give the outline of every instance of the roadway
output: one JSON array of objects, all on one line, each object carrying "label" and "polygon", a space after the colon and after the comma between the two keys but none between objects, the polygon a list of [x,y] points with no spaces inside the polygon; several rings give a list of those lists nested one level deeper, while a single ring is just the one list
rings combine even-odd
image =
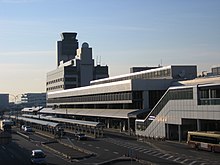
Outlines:
[{"label": "roadway", "polygon": [[[53,139],[34,133],[28,134],[31,140],[27,140],[19,135],[12,133],[12,139],[13,137],[12,143],[5,145],[0,145],[0,164],[8,164],[6,165],[15,164],[21,164],[23,165],[30,164],[30,154],[32,149],[42,149],[46,153],[47,157],[48,164],[54,165],[85,164],[85,165],[92,164],[98,164],[105,161],[115,159],[122,157],[127,156],[143,161],[148,162],[152,162],[155,164],[167,165],[169,164],[202,165],[206,165],[211,164],[215,165],[219,164],[220,160],[219,153],[214,153],[203,151],[198,151],[191,149],[184,143],[178,143],[166,141],[160,141],[150,140],[146,142],[148,143],[139,142],[134,138],[128,136],[115,133],[106,133],[104,138],[100,138],[96,139],[89,138],[89,140],[84,141],[80,141],[76,140],[72,135],[68,134],[65,137],[61,138],[60,143],[52,143],[48,146],[53,148],[57,151],[69,154],[71,153],[73,157],[81,154],[85,158],[75,159],[68,159],[59,153],[58,153],[53,150],[49,149],[44,145],[40,145],[43,143],[53,141]],[[96,155],[87,157],[85,153],[74,151],[69,148],[65,148],[61,143],[63,143],[78,149],[87,151],[94,154]],[[130,162],[134,165],[141,163],[135,162]],[[123,164],[123,162],[119,163],[114,164]]]},{"label": "roadway", "polygon": [[[80,164],[96,163],[104,162],[104,161],[113,159],[124,156],[128,156],[143,161],[152,162],[156,164],[167,165],[173,164],[173,165],[177,164],[181,164],[180,163],[172,161],[172,160],[162,158],[164,154],[163,154],[159,156],[159,150],[150,145],[145,143],[141,143],[137,142],[134,138],[131,138],[127,136],[120,136],[109,134],[103,138],[93,139],[85,141],[80,141],[76,140],[70,136],[69,136],[73,145],[78,146],[81,148],[85,148],[87,150],[94,152],[98,156],[88,159],[82,160],[81,159]],[[157,157],[151,154],[156,154],[157,152],[158,156]],[[61,141],[64,140],[63,138]]]},{"label": "roadway", "polygon": [[[211,165],[209,164],[215,165],[219,165],[220,159],[219,154],[220,156],[220,153],[214,153],[206,151],[196,150],[189,148],[189,146],[185,143],[187,142],[181,142],[181,143],[173,141],[167,141],[147,140],[145,143],[136,141],[136,138],[129,138],[128,136],[124,136],[120,137],[118,133],[110,133],[106,136],[110,137],[111,140],[108,140],[108,142],[111,142],[123,147],[130,147],[126,145],[126,142],[134,144],[144,145],[142,147],[134,149],[139,156],[139,154],[143,155],[143,152],[147,156],[152,156],[156,158],[161,158],[166,160],[170,160],[172,163],[170,164],[176,163],[190,165]],[[144,147],[145,145],[143,144],[147,144],[149,145],[153,148],[152,150],[148,149],[148,150]],[[151,162],[155,162],[154,160]]]},{"label": "roadway", "polygon": [[87,160],[81,161],[81,164],[86,164],[90,161],[95,162],[100,162],[104,160],[107,160],[113,157],[119,157],[123,155],[129,155],[138,159],[147,161],[152,162],[156,164],[174,164],[197,165],[218,165],[220,161],[219,153],[215,153],[204,151],[197,151],[190,148],[184,143],[175,142],[167,141],[160,141],[152,140],[145,143],[136,141],[135,138],[131,138],[127,136],[118,136],[118,134],[106,134],[105,138],[97,139],[93,141],[79,141],[71,139],[73,144],[97,153],[97,157]]},{"label": "roadway", "polygon": [[41,149],[46,153],[47,157],[46,157],[48,164],[49,165],[68,165],[73,164],[61,156],[55,153],[50,150],[28,140],[14,133],[12,135],[12,142],[8,144],[2,145],[0,145],[0,164],[5,165],[30,165],[30,160],[31,150],[36,149]]}]

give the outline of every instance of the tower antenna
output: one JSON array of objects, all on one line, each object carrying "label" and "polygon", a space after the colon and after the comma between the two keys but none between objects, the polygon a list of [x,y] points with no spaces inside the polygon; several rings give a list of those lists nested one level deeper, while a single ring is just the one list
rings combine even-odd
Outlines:
[{"label": "tower antenna", "polygon": [[98,56],[96,56],[96,65],[98,65]]},{"label": "tower antenna", "polygon": [[101,64],[101,55],[100,57],[100,66]]}]

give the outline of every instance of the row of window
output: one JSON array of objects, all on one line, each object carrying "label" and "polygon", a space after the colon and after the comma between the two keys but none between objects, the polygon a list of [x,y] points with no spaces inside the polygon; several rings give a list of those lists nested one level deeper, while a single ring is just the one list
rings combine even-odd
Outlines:
[{"label": "row of window", "polygon": [[194,141],[207,143],[216,144],[220,144],[220,139],[218,138],[205,136],[191,135],[191,139],[190,140]]},{"label": "row of window", "polygon": [[198,88],[199,92],[197,93],[199,94],[198,103],[200,105],[220,105],[220,86],[214,86],[207,88],[208,87],[204,87]]},{"label": "row of window", "polygon": [[50,91],[58,89],[63,89],[64,87],[64,85],[56,85],[58,86],[49,87],[45,90]]},{"label": "row of window", "polygon": [[68,97],[60,98],[48,99],[48,103],[59,103],[76,102],[91,102],[104,101],[108,101],[125,100],[131,100],[132,96],[131,98],[131,93],[129,92],[125,92],[123,93],[118,93],[104,94],[92,95],[82,96],[78,96]]},{"label": "row of window", "polygon": [[109,104],[71,104],[59,105],[59,108],[63,108],[66,109],[64,108],[80,109],[123,109],[121,110],[126,109],[143,109],[143,105],[142,102],[138,101],[140,102],[136,101],[138,102],[129,103],[125,103]]},{"label": "row of window", "polygon": [[62,98],[58,98],[48,99],[48,103],[57,103],[78,102],[90,102],[107,101],[114,101],[127,100],[131,100],[133,99],[138,100],[136,99],[142,100],[142,92],[123,92],[119,93],[115,93],[103,94],[94,95],[80,96],[66,97]]},{"label": "row of window", "polygon": [[169,77],[171,76],[171,69],[163,69],[165,70],[160,70],[152,72],[143,73],[132,75],[125,77],[118,78],[105,80],[96,82],[91,82],[92,85],[98,84],[107,83],[113,82],[126,80],[133,79],[152,79],[156,78]]},{"label": "row of window", "polygon": [[53,84],[59,82],[63,82],[64,80],[64,78],[61,78],[57,79],[50,81],[47,82],[46,85]]},{"label": "row of window", "polygon": [[215,98],[217,99],[200,99],[199,101],[199,105],[220,105],[220,98]]},{"label": "row of window", "polygon": [[220,67],[215,67],[217,68],[212,68],[212,73],[216,75],[220,75]]},{"label": "row of window", "polygon": [[220,98],[220,87],[219,87],[215,89],[201,89],[203,88],[200,89],[199,87],[199,97],[202,98]]}]

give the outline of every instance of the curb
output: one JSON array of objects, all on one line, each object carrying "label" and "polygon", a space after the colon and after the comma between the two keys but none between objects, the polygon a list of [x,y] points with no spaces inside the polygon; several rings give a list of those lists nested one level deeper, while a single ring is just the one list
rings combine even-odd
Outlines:
[{"label": "curb", "polygon": [[36,133],[43,136],[54,139],[54,137],[47,134],[41,133],[43,132],[35,131],[35,133]]},{"label": "curb", "polygon": [[[53,150],[55,152],[69,159],[81,159],[91,157],[91,156],[95,156],[96,154],[87,150],[81,148],[74,145],[73,147],[73,145],[69,145],[65,143],[64,144],[61,140],[57,139],[53,140],[55,141],[47,142],[43,143],[42,145],[49,149]],[[78,157],[72,157],[68,155],[54,149],[50,147],[45,145],[45,144],[50,143],[52,142],[57,142],[63,145],[71,148],[78,151],[83,152],[83,153],[88,154],[88,156]],[[46,136],[46,137],[54,139],[54,137],[47,134],[45,134],[41,132],[36,131],[35,133],[40,134],[38,135]]]},{"label": "curb", "polygon": [[117,158],[105,161],[100,163],[96,163],[95,165],[106,165],[118,162],[125,161],[137,161],[133,158],[127,157],[121,157]]},{"label": "curb", "polygon": [[48,146],[42,143],[41,144],[42,146],[60,155],[68,159],[71,159],[68,155],[63,153]]},{"label": "curb", "polygon": [[[55,141],[44,142],[46,143],[41,143],[41,147],[42,145],[43,147],[48,149],[66,158],[67,159],[71,160],[72,159],[82,159],[90,157],[95,155],[95,154],[85,150],[77,148],[74,147],[61,142],[58,140],[53,140]],[[88,154],[87,156],[77,157],[72,157],[55,149],[53,149],[53,148],[46,145],[46,144],[53,143],[55,142],[59,142],[61,144],[76,150],[84,153]],[[26,139],[30,141],[31,141],[31,140],[30,136],[24,134],[18,131],[16,131],[17,134]],[[53,138],[53,137],[46,134],[44,134],[40,132],[36,131],[35,133],[39,134],[43,136],[45,136],[49,138]]]},{"label": "curb", "polygon": [[149,165],[157,165],[153,163],[148,161],[140,160],[139,160],[135,158],[129,157],[122,156],[124,157],[118,157],[120,158],[113,159],[99,163],[94,164],[97,165],[111,165],[112,163],[123,162],[129,162],[127,161],[132,162],[133,161],[138,162],[142,164]]},{"label": "curb", "polygon": [[58,140],[59,143],[63,145],[71,148],[76,150],[90,155],[90,156],[94,156],[98,154],[92,152],[85,149],[83,149],[79,147],[74,145],[70,145],[62,142],[63,141]]},{"label": "curb", "polygon": [[79,159],[77,160],[87,158],[91,156],[94,156],[92,155],[84,156],[76,157],[70,156],[67,154],[66,154],[54,149],[55,148],[50,147],[43,143],[41,143],[42,146],[60,155],[70,160],[73,159]]},{"label": "curb", "polygon": [[22,133],[18,131],[16,131],[17,134],[28,140],[30,140],[30,137],[29,136]]}]

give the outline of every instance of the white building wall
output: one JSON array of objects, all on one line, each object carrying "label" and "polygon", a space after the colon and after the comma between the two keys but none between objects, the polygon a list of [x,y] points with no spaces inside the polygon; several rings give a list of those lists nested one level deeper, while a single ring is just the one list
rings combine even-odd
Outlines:
[{"label": "white building wall", "polygon": [[[47,83],[46,87],[49,88],[56,86],[64,85],[64,81],[59,81],[55,82],[56,80],[63,79],[64,77],[64,67],[62,67],[64,66],[60,67],[54,71],[52,71],[48,73],[47,74]],[[53,90],[54,91],[56,91],[56,89]],[[58,90],[59,90],[61,89],[57,89]]]},{"label": "white building wall", "polygon": [[220,120],[220,105],[198,105],[197,102],[197,90],[195,86],[193,90],[194,91],[193,96],[193,100],[170,100],[164,107],[154,120],[147,128],[145,131],[141,131],[137,130],[136,133],[138,135],[150,137],[165,137],[166,134],[165,129],[165,124],[169,124],[182,125],[182,119],[197,119],[216,120]]},{"label": "white building wall", "polygon": [[[53,92],[49,92],[48,94],[48,98],[64,97],[73,96],[80,96],[92,94],[115,93],[113,92],[137,91],[144,91],[148,92],[150,90],[166,90],[169,86],[172,81],[173,80],[123,80],[125,81],[120,81],[109,83],[88,86],[65,90]],[[147,98],[147,94],[145,92],[145,98]],[[162,85],[160,84],[161,82],[162,84]]]},{"label": "white building wall", "polygon": [[98,94],[107,93],[118,92],[131,91],[132,89],[131,80],[126,80],[124,81],[116,82],[105,84],[96,85],[90,86],[82,87],[71,89],[59,91],[53,92],[49,92],[48,94],[48,98],[66,97],[73,96],[79,96],[83,95]]}]

